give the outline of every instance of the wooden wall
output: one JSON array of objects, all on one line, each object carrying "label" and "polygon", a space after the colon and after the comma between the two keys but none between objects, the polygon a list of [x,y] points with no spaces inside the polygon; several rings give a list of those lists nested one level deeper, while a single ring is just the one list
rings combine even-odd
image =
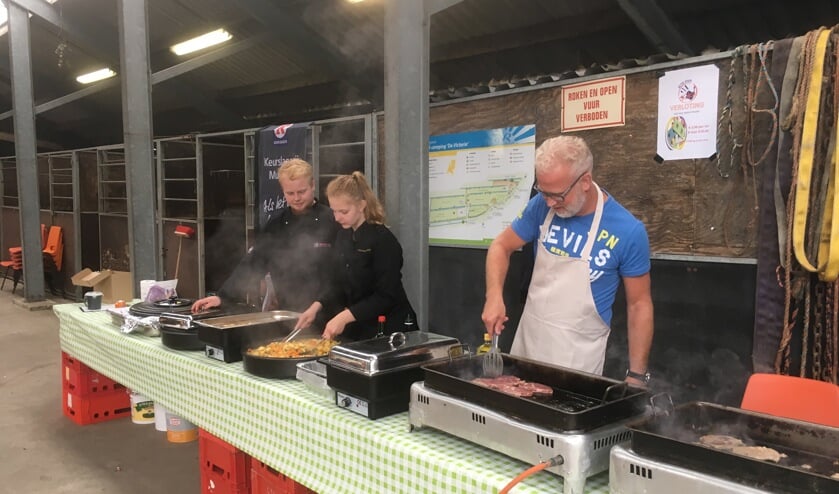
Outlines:
[{"label": "wooden wall", "polygon": [[[656,149],[658,74],[652,71],[627,75],[626,85],[626,126],[574,132],[589,143],[595,158],[594,179],[647,225],[652,251],[656,253],[742,257],[754,257],[754,229],[746,229],[752,212],[741,175],[735,174],[727,179],[720,177],[715,162],[707,159],[667,161],[660,164],[654,160]],[[535,124],[537,146],[546,139],[560,134],[561,111],[561,87],[545,89],[434,107],[430,114],[430,134],[434,135],[528,124]],[[720,62],[720,105],[724,103],[728,64]]]}]

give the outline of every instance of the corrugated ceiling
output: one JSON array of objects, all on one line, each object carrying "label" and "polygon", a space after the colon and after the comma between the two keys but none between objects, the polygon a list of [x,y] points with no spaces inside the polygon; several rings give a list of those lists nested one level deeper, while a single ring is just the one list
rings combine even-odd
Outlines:
[{"label": "corrugated ceiling", "polygon": [[[153,73],[199,55],[178,58],[167,50],[171,44],[222,26],[234,33],[234,42],[262,34],[267,35],[265,42],[153,87],[155,122],[168,133],[226,130],[232,126],[249,127],[289,117],[381,109],[383,81],[384,7],[386,0],[368,0],[353,5],[344,0],[148,0],[151,63]],[[438,100],[532,84],[613,68],[621,61],[629,64],[677,56],[655,45],[615,0],[464,0],[431,18],[431,98]],[[697,2],[657,2],[693,54],[802,34],[819,26],[839,23],[839,2],[824,0],[705,0]],[[83,88],[73,79],[81,72],[99,66],[119,66],[117,0],[61,0],[53,7],[75,32],[60,29],[35,16],[31,21],[34,86],[38,104]],[[73,147],[121,141],[121,100],[118,86],[39,115],[39,138]],[[11,108],[7,35],[0,37],[0,113]],[[11,119],[0,122],[0,131],[11,131]],[[643,6],[652,2],[631,0]],[[39,0],[10,0],[25,3]]]}]

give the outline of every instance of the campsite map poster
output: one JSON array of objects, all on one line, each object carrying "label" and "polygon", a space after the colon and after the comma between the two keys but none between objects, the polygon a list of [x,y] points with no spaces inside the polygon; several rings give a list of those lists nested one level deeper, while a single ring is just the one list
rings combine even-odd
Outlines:
[{"label": "campsite map poster", "polygon": [[431,136],[429,146],[429,243],[433,245],[487,247],[497,234],[501,232],[527,204],[534,179],[535,124],[436,136]]}]

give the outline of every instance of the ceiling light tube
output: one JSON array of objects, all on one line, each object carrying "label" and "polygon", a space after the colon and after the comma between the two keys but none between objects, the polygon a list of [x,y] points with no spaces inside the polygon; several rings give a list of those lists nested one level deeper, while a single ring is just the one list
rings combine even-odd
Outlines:
[{"label": "ceiling light tube", "polygon": [[80,75],[76,78],[77,82],[84,84],[88,84],[112,77],[117,73],[108,68],[104,68],[92,72]]},{"label": "ceiling light tube", "polygon": [[180,56],[193,52],[230,40],[233,36],[224,29],[220,29],[213,31],[191,39],[171,46],[171,51]]}]

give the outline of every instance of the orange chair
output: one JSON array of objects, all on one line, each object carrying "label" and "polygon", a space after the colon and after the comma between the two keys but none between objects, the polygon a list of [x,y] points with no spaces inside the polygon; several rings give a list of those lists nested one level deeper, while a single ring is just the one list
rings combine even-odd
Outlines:
[{"label": "orange chair", "polygon": [[[14,293],[19,282],[22,276],[23,265],[22,248],[20,247],[11,247],[9,250],[12,266],[13,274],[13,288],[12,293]],[[0,284],[0,290],[5,284],[5,277],[1,286]]]},{"label": "orange chair", "polygon": [[0,285],[0,291],[4,288],[6,280],[8,279],[9,274],[14,268],[14,262],[10,260],[8,261],[0,261],[0,267],[4,268],[3,279],[2,283]]},{"label": "orange chair", "polygon": [[757,373],[750,376],[741,405],[742,409],[835,427],[839,427],[839,386],[826,382],[792,376],[772,374]]},{"label": "orange chair", "polygon": [[62,267],[63,253],[63,232],[61,226],[51,226],[43,249],[44,253],[52,257],[56,270],[60,272]]}]

